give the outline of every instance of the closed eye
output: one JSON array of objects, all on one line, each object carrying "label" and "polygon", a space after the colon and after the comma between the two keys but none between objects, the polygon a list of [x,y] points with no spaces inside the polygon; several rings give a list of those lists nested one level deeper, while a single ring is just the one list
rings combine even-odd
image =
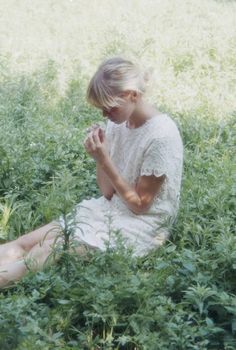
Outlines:
[{"label": "closed eye", "polygon": [[104,108],[102,108],[103,112],[108,113],[114,112],[118,110],[120,108],[118,107],[112,107],[108,110]]}]

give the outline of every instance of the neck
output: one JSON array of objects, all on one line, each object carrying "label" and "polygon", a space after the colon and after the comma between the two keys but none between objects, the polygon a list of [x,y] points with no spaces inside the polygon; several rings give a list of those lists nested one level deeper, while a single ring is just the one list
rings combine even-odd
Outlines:
[{"label": "neck", "polygon": [[127,126],[130,128],[137,128],[141,126],[143,124],[149,119],[158,114],[158,112],[155,108],[155,107],[145,102],[141,102],[143,103],[135,106],[137,107],[135,109],[127,121]]}]

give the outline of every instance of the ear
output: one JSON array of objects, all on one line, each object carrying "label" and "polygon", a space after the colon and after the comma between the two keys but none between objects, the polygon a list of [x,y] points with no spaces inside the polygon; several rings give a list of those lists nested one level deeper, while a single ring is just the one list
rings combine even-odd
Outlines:
[{"label": "ear", "polygon": [[137,91],[131,91],[131,101],[133,102],[137,102],[139,95]]}]

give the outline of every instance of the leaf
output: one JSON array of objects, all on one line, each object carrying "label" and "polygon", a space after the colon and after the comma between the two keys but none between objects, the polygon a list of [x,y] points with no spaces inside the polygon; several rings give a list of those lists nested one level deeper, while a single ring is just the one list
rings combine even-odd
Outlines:
[{"label": "leaf", "polygon": [[210,327],[214,326],[214,322],[209,318],[207,316],[206,321],[207,325]]},{"label": "leaf", "polygon": [[184,262],[183,264],[183,268],[184,266],[188,271],[192,272],[196,271],[196,269],[194,265],[190,262]]},{"label": "leaf", "polygon": [[232,329],[232,332],[235,333],[236,331],[236,318],[234,318],[231,325]]},{"label": "leaf", "polygon": [[170,253],[176,250],[176,246],[175,245],[171,245],[167,247],[166,250],[167,253]]},{"label": "leaf", "polygon": [[174,285],[175,281],[174,277],[172,276],[168,276],[166,280],[167,285],[171,287]]},{"label": "leaf", "polygon": [[62,300],[58,299],[57,302],[60,304],[65,305],[70,303],[70,301],[68,300]]}]

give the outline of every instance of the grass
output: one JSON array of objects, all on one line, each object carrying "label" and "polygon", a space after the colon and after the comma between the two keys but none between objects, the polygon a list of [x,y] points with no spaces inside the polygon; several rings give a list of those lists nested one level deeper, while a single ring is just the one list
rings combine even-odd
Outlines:
[{"label": "grass", "polygon": [[235,274],[236,264],[235,211],[235,107],[236,85],[234,74],[236,63],[235,3],[230,1],[207,1],[127,2],[119,0],[115,11],[110,7],[114,5],[108,1],[92,2],[89,6],[83,1],[47,1],[34,6],[26,0],[19,2],[11,0],[1,5],[1,20],[0,92],[0,238],[2,242],[16,238],[22,234],[67,212],[83,199],[100,195],[96,182],[94,161],[85,153],[83,146],[85,128],[95,121],[102,120],[101,114],[85,103],[85,92],[88,81],[100,61],[110,55],[123,54],[139,62],[141,66],[154,68],[153,77],[147,98],[160,109],[171,114],[180,127],[185,147],[184,170],[180,208],[177,222],[172,230],[171,239],[162,247],[143,258],[133,258],[130,251],[125,250],[121,242],[116,251],[108,250],[106,254],[97,252],[91,253],[90,262],[76,255],[64,253],[57,265],[35,274],[31,271],[19,284],[0,292],[0,349],[132,349],[163,350],[190,349],[233,350],[236,346],[236,291]]}]

